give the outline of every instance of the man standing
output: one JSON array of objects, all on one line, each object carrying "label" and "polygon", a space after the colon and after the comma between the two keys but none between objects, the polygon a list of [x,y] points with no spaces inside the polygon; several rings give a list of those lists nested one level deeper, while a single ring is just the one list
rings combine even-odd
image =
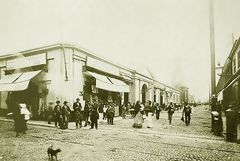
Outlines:
[{"label": "man standing", "polygon": [[62,108],[62,112],[63,120],[64,128],[68,128],[68,125],[70,113],[71,111],[68,105],[68,102],[67,101],[64,101],[63,105],[64,104]]},{"label": "man standing", "polygon": [[81,109],[82,107],[80,101],[79,103],[80,99],[78,98],[77,98],[75,103],[74,101],[73,107],[74,113],[78,107],[79,108]]},{"label": "man standing", "polygon": [[174,111],[173,103],[171,101],[167,108],[168,114],[168,118],[170,126],[172,122],[172,118]]},{"label": "man standing", "polygon": [[191,115],[191,106],[188,104],[186,102],[183,108],[183,115],[185,115],[185,123],[187,127],[190,123]]},{"label": "man standing", "polygon": [[55,123],[56,128],[57,126],[61,126],[59,125],[60,117],[62,109],[60,105],[60,101],[58,100],[57,99],[56,104],[54,108]]},{"label": "man standing", "polygon": [[156,119],[159,120],[160,113],[161,109],[159,103],[157,103],[155,107],[156,113]]},{"label": "man standing", "polygon": [[91,112],[90,116],[91,124],[91,128],[89,129],[93,129],[95,125],[96,130],[97,128],[98,130],[98,125],[99,113],[97,112],[97,108],[96,107],[98,106],[94,106],[92,111]]},{"label": "man standing", "polygon": [[86,101],[84,108],[84,117],[85,123],[84,127],[86,127],[89,121],[88,121],[90,109],[90,102],[88,101]]},{"label": "man standing", "polygon": [[83,115],[81,103],[79,102],[80,100],[81,99],[77,98],[73,105],[74,115],[75,118],[74,118],[77,126],[77,121],[80,125],[80,129],[82,126],[82,115]]}]

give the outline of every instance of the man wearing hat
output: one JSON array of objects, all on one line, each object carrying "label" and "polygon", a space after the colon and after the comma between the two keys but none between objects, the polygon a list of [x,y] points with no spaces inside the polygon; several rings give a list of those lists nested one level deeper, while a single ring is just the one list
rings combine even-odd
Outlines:
[{"label": "man wearing hat", "polygon": [[80,101],[79,103],[80,99],[78,98],[77,97],[76,102],[75,101],[73,105],[73,109],[75,112],[77,108],[81,108],[80,109],[82,108]]},{"label": "man wearing hat", "polygon": [[64,128],[68,128],[68,125],[70,113],[71,111],[69,105],[68,107],[68,102],[66,101],[64,101],[62,108],[63,123],[64,127]]},{"label": "man wearing hat", "polygon": [[62,109],[60,105],[60,101],[58,100],[57,99],[56,104],[54,108],[55,123],[56,128],[58,126],[60,126],[59,123],[61,113]]},{"label": "man wearing hat", "polygon": [[79,122],[80,125],[80,129],[82,126],[83,115],[83,111],[80,101],[79,103],[80,99],[78,98],[77,98],[73,105],[74,115],[75,119],[74,117],[76,124],[76,128]]}]

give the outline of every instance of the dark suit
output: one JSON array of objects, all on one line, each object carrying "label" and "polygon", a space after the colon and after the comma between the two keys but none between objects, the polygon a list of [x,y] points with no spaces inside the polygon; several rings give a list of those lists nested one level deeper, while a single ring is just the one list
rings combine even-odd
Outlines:
[{"label": "dark suit", "polygon": [[74,102],[73,107],[74,113],[78,107],[79,108],[81,109],[82,107],[80,102]]},{"label": "dark suit", "polygon": [[62,108],[62,112],[63,120],[64,128],[68,128],[69,117],[70,115],[71,110],[70,110],[69,106],[65,105],[64,104]]},{"label": "dark suit", "polygon": [[59,125],[60,117],[62,109],[60,105],[56,105],[54,108],[55,124],[55,126],[61,126]]}]

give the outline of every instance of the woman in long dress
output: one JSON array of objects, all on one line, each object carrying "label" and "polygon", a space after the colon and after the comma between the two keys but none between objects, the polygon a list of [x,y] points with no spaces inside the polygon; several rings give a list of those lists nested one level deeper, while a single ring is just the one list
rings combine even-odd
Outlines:
[{"label": "woman in long dress", "polygon": [[25,134],[27,129],[26,121],[23,113],[21,113],[21,109],[22,107],[17,103],[16,102],[16,106],[13,112],[14,122],[15,129],[16,133],[16,137],[18,137],[20,133],[21,133]]},{"label": "woman in long dress", "polygon": [[136,128],[142,128],[142,125],[144,121],[143,120],[143,109],[145,108],[141,108],[140,101],[137,101],[135,109],[136,111],[135,112],[137,113],[134,118],[134,122],[133,127]]}]

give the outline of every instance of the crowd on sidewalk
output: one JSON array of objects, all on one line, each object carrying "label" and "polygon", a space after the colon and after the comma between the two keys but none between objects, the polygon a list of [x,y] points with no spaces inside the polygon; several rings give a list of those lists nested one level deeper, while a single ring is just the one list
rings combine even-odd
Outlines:
[{"label": "crowd on sidewalk", "polygon": [[[47,110],[47,114],[48,124],[51,124],[52,120],[55,124],[55,126],[61,129],[67,129],[70,120],[75,122],[76,129],[90,125],[90,129],[98,129],[98,122],[101,112],[102,120],[107,120],[107,125],[114,125],[115,107],[116,105],[113,103],[97,103],[97,101],[94,101],[91,103],[87,100],[83,108],[78,97],[73,104],[73,112],[70,108],[67,101],[64,101],[62,106],[60,100],[56,101],[56,105],[54,107],[50,106]],[[152,121],[154,114],[156,118],[159,121],[161,111],[165,110],[168,114],[169,125],[172,123],[172,117],[175,111],[183,109],[182,112],[182,116],[181,120],[186,122],[185,123],[187,127],[190,123],[192,110],[190,104],[184,103],[181,107],[171,102],[167,105],[157,103],[155,102],[147,101],[145,104],[139,101],[136,102],[131,105],[130,101],[120,106],[120,114],[123,119],[126,119],[126,116],[131,116],[134,122],[133,125],[134,128],[141,128],[144,122],[147,126],[149,128],[153,127]],[[25,133],[27,129],[26,123],[29,118],[30,113],[27,109],[25,104],[18,104],[17,110],[13,112],[15,129],[18,137],[19,133]]]},{"label": "crowd on sidewalk", "polygon": [[149,101],[145,104],[139,101],[137,101],[135,105],[130,109],[132,116],[134,119],[133,127],[136,128],[142,128],[142,124],[145,123],[148,129],[149,128],[153,127],[152,121],[152,117],[150,117],[155,115],[157,120],[159,120],[160,114],[160,112],[164,110],[167,111],[168,115],[169,124],[171,125],[173,115],[176,110],[180,110],[183,109],[182,111],[182,115],[181,120],[185,122],[186,126],[190,125],[191,116],[192,110],[191,106],[187,103],[185,103],[182,105],[177,105],[171,102],[166,106],[164,105],[165,104],[161,105],[158,103]]},{"label": "crowd on sidewalk", "polygon": [[91,103],[87,100],[83,108],[81,104],[79,98],[77,98],[73,105],[73,112],[70,108],[67,101],[64,101],[62,106],[60,101],[56,101],[56,105],[53,109],[49,108],[47,110],[47,115],[49,125],[53,119],[55,123],[55,126],[60,128],[61,129],[66,129],[68,128],[68,124],[70,120],[75,121],[76,125],[76,129],[79,128],[83,127],[83,121],[84,123],[84,127],[86,127],[89,125],[91,126],[90,130],[94,128],[98,129],[98,125],[99,113],[102,113],[102,119],[105,120],[107,119],[107,123],[110,125],[113,125],[114,116],[115,112],[115,105],[112,103],[103,104],[103,103],[98,104],[96,100]]}]

